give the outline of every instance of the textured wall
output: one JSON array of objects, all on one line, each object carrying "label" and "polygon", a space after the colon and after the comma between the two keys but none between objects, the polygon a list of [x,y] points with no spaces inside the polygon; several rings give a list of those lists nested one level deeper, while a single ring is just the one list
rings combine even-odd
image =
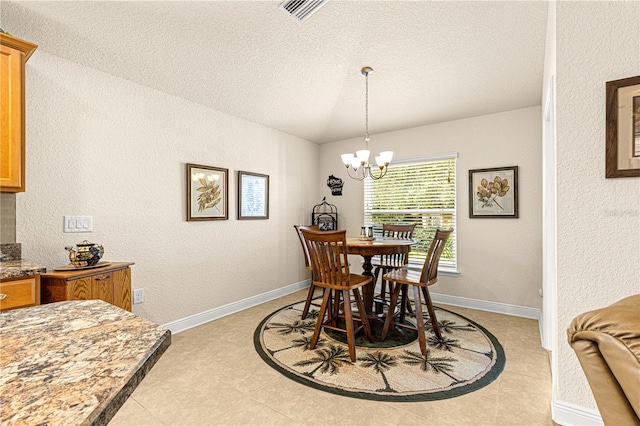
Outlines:
[{"label": "textured wall", "polygon": [[[541,187],[541,110],[539,106],[524,109],[371,136],[370,148],[373,154],[385,150],[393,150],[395,159],[413,158],[447,152],[458,152],[457,171],[457,198],[458,268],[461,274],[457,277],[443,276],[433,290],[439,293],[538,308],[542,305],[537,291],[541,286],[541,218],[542,210]],[[473,169],[507,166],[519,165],[519,219],[469,219],[468,170]],[[340,216],[340,227],[348,229],[348,234],[358,235],[363,221],[363,183],[348,178],[339,154],[362,148],[364,142],[359,138],[321,145],[321,176],[325,179],[331,174],[345,179],[343,197],[331,197],[329,187],[324,187],[324,193],[338,208]]]},{"label": "textured wall", "polygon": [[582,312],[604,306],[626,296],[640,292],[640,178],[605,179],[605,81],[640,75],[640,2],[557,2],[557,9],[557,205],[557,294],[558,348],[557,399],[578,405],[595,408],[595,404],[579,364],[566,339],[566,330],[573,317]]},{"label": "textured wall", "polygon": [[[132,269],[133,288],[145,288],[146,303],[134,306],[134,312],[160,323],[172,321],[306,279],[299,243],[291,225],[308,221],[311,208],[318,198],[317,169],[318,146],[301,139],[132,83],[48,54],[38,50],[27,64],[27,92],[28,140],[27,171],[28,191],[17,198],[17,240],[23,244],[23,257],[51,268],[69,262],[64,246],[76,244],[85,238],[105,246],[105,260],[137,262]],[[228,168],[230,173],[229,198],[229,221],[186,222],[185,191],[187,162]],[[270,174],[270,220],[236,221],[236,170]],[[93,215],[94,232],[90,234],[66,234],[62,232],[63,215]]]}]

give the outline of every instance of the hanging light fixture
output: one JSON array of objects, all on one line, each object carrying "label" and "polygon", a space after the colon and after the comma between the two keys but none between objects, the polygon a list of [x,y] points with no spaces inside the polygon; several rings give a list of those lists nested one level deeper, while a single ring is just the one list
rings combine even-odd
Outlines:
[{"label": "hanging light fixture", "polygon": [[342,160],[347,169],[348,174],[352,179],[361,180],[370,177],[375,180],[379,179],[386,175],[388,166],[393,158],[393,151],[385,151],[380,153],[375,159],[379,172],[377,175],[372,172],[369,162],[370,151],[368,146],[369,142],[368,117],[368,77],[373,71],[372,67],[362,67],[361,73],[365,76],[366,85],[365,108],[365,132],[364,136],[365,146],[365,150],[359,150],[354,154],[350,153],[342,154]]}]

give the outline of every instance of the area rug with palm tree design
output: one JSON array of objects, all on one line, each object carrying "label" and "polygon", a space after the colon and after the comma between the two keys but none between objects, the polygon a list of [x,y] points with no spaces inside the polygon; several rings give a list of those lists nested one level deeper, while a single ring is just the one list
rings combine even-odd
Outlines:
[{"label": "area rug with palm tree design", "polygon": [[[442,333],[442,340],[435,336],[429,322],[425,324],[428,349],[426,357],[421,354],[416,332],[405,328],[403,335],[389,335],[384,342],[380,341],[380,327],[373,326],[375,341],[371,344],[359,333],[356,340],[356,362],[350,362],[345,334],[322,331],[317,346],[311,351],[309,347],[318,314],[318,309],[312,309],[305,320],[300,319],[304,302],[299,302],[280,309],[266,317],[259,325],[254,334],[254,343],[257,351],[265,362],[286,376],[300,383],[325,391],[346,396],[364,399],[390,401],[422,401],[446,399],[468,393],[486,386],[498,377],[504,368],[505,362],[504,350],[496,338],[482,326],[458,314],[436,306],[436,314]],[[410,323],[416,318],[410,317],[406,320]]]}]

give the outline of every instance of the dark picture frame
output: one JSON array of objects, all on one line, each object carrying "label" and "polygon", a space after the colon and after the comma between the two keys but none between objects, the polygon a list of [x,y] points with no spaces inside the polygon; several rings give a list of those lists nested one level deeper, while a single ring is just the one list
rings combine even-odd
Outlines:
[{"label": "dark picture frame", "polygon": [[334,217],[328,214],[321,216],[317,218],[317,222],[318,228],[321,231],[332,231],[336,230],[335,227],[335,221]]},{"label": "dark picture frame", "polygon": [[187,187],[186,189],[187,221],[224,220],[228,220],[228,169],[210,166],[187,163],[186,168]]},{"label": "dark picture frame", "polygon": [[640,76],[606,82],[606,157],[605,174],[606,178],[633,177],[640,177]]},{"label": "dark picture frame", "polygon": [[269,175],[255,173],[243,171],[238,171],[238,209],[237,207],[238,220],[256,220],[269,218]]},{"label": "dark picture frame", "polygon": [[490,168],[469,170],[469,218],[518,218],[518,166],[512,166],[508,167]]}]

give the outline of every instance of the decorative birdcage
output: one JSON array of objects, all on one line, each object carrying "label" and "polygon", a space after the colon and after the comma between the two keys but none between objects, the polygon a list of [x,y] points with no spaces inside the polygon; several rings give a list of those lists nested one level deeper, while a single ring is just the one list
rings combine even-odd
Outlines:
[{"label": "decorative birdcage", "polygon": [[312,213],[312,225],[318,225],[320,230],[338,230],[338,215],[336,206],[326,202],[326,197],[324,197],[321,203],[314,206]]}]

